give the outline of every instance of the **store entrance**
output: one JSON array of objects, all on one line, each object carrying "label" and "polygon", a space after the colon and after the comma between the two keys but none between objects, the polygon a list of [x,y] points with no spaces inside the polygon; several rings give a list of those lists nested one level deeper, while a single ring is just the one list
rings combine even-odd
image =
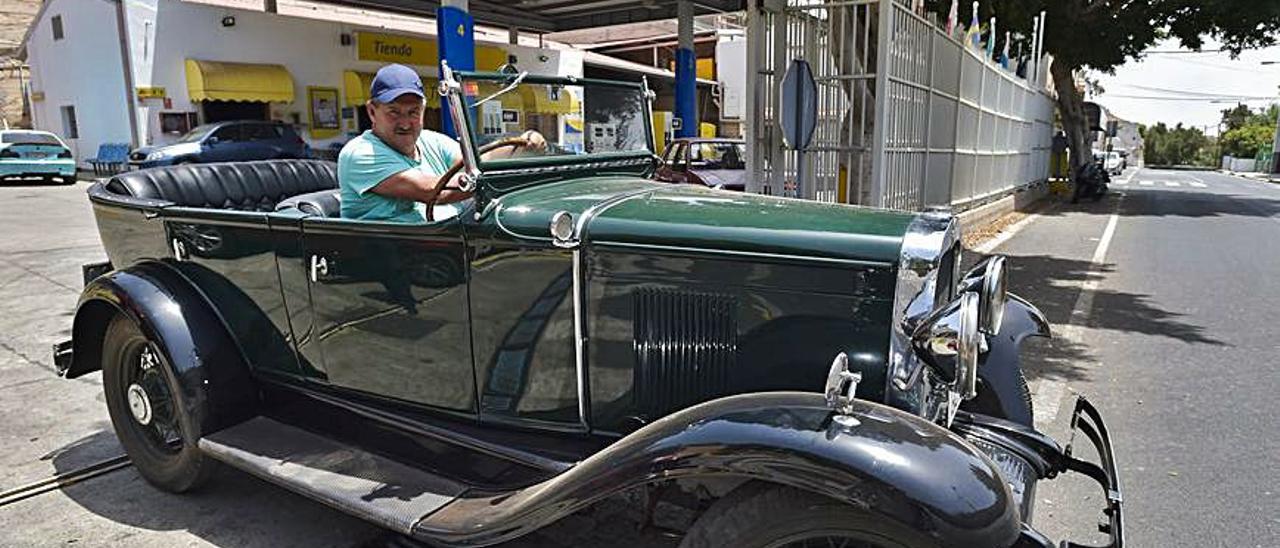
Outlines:
[{"label": "store entrance", "polygon": [[201,101],[204,123],[208,123],[233,120],[269,120],[269,104],[265,102],[218,101]]}]

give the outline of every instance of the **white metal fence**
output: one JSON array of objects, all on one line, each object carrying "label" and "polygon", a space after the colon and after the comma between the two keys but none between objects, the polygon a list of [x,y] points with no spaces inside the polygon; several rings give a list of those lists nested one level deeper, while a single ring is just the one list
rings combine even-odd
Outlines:
[{"label": "white metal fence", "polygon": [[[748,17],[748,70],[752,85],[748,97],[751,191],[903,209],[918,209],[931,205],[960,205],[994,196],[1047,177],[1054,102],[1048,95],[951,38],[931,22],[894,0],[821,1],[815,0],[766,0],[752,4]],[[783,146],[777,119],[780,108],[778,90],[789,61],[799,58],[809,61],[819,88],[819,121],[813,141],[800,154]],[[805,162],[803,181],[797,181],[799,161]]]}]

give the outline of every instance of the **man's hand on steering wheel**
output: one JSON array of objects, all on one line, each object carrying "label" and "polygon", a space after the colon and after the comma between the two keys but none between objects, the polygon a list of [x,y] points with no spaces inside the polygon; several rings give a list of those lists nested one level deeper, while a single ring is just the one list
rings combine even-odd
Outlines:
[{"label": "man's hand on steering wheel", "polygon": [[517,139],[522,140],[525,144],[519,145],[518,150],[546,151],[547,146],[547,142],[542,134],[535,130],[527,130],[520,135]]}]

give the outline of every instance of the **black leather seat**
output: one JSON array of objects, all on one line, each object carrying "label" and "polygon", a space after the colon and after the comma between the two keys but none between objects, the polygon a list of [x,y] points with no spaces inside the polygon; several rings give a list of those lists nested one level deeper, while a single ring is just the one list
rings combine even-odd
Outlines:
[{"label": "black leather seat", "polygon": [[341,211],[340,190],[335,189],[331,190],[324,190],[295,196],[282,201],[276,205],[276,212],[291,208],[295,208],[305,213],[320,216],[334,218],[340,217]]},{"label": "black leather seat", "polygon": [[190,164],[154,168],[124,173],[114,176],[106,185],[107,191],[139,198],[167,201],[180,206],[267,212],[274,211],[279,203],[289,198],[322,190],[333,190],[339,188],[335,163],[321,160],[269,160],[231,163]]}]

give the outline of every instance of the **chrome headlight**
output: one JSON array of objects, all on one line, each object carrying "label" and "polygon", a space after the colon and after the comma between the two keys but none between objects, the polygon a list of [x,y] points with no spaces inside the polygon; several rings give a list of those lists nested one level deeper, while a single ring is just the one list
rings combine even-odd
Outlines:
[{"label": "chrome headlight", "polygon": [[168,156],[165,151],[154,151],[147,154],[145,158],[146,161],[153,161],[160,160]]},{"label": "chrome headlight", "polygon": [[958,287],[957,292],[975,291],[979,297],[979,330],[988,335],[996,335],[1001,329],[1007,296],[1007,272],[1006,257],[995,255],[983,260],[970,270],[964,277]]},{"label": "chrome headlight", "polygon": [[576,243],[574,236],[574,221],[572,215],[566,211],[559,211],[552,217],[549,228],[549,232],[552,238],[553,244],[559,247],[574,247]]},{"label": "chrome headlight", "polygon": [[913,333],[911,339],[916,354],[938,374],[946,383],[951,384],[963,400],[976,396],[978,359],[981,337],[979,330],[980,299],[977,293],[965,292],[942,308],[923,319]]}]

